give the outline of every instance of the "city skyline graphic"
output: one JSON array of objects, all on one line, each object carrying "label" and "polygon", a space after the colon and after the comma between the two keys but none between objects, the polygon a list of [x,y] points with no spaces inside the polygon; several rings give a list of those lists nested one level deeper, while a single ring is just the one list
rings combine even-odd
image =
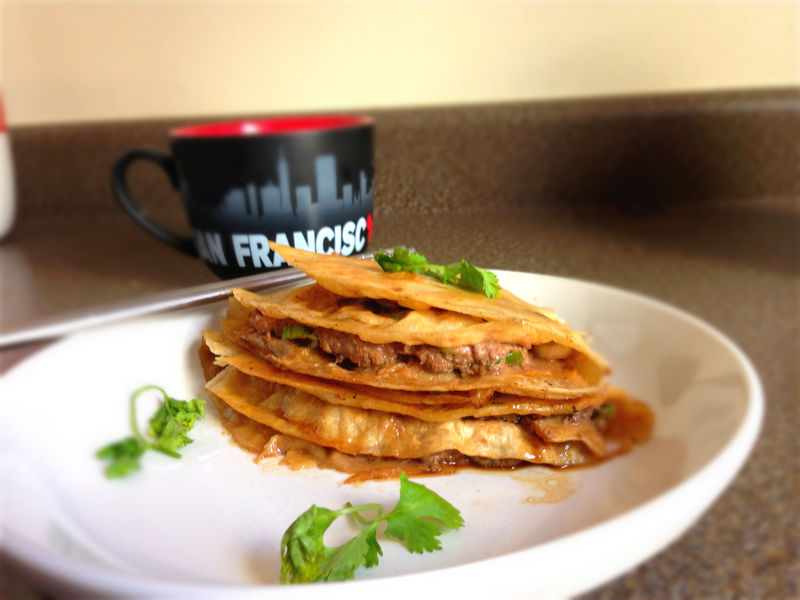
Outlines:
[{"label": "city skyline graphic", "polygon": [[332,154],[317,155],[314,160],[314,181],[312,185],[307,184],[292,186],[289,164],[281,149],[276,163],[277,182],[269,180],[261,185],[254,182],[231,188],[224,193],[222,201],[212,209],[214,213],[228,217],[238,217],[250,220],[254,218],[265,219],[281,216],[294,218],[306,212],[313,207],[326,213],[337,211],[344,211],[366,205],[371,206],[373,195],[373,188],[365,170],[359,170],[356,187],[350,182],[344,182],[339,186],[336,157]]}]

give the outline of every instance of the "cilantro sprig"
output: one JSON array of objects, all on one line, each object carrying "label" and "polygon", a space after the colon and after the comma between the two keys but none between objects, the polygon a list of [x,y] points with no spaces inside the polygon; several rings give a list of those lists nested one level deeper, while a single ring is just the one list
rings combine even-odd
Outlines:
[{"label": "cilantro sprig", "polygon": [[[141,468],[141,456],[148,450],[154,450],[175,458],[180,458],[179,449],[193,441],[186,435],[194,426],[196,419],[205,417],[205,400],[195,399],[185,401],[173,399],[160,387],[153,385],[146,385],[134,391],[129,400],[129,422],[133,435],[102,447],[96,454],[99,459],[110,461],[105,470],[107,476],[112,479],[127,476]],[[141,433],[137,423],[136,400],[140,395],[150,390],[160,391],[164,401],[149,421],[148,438]]]},{"label": "cilantro sprig", "polygon": [[[296,519],[284,534],[281,543],[281,583],[305,583],[319,581],[338,581],[353,578],[356,569],[362,566],[369,568],[377,565],[379,556],[384,555],[376,536],[380,522],[386,523],[384,534],[405,542],[408,550],[414,554],[441,549],[440,537],[442,525],[453,528],[461,527],[464,523],[459,511],[440,496],[423,485],[409,481],[404,472],[400,474],[400,499],[392,511],[384,513],[381,504],[369,504],[354,506],[348,504],[339,511],[313,505]],[[350,514],[365,528],[345,543],[335,547],[326,547],[323,542],[324,533],[338,517]],[[375,510],[378,514],[369,521],[361,513]]]},{"label": "cilantro sprig", "polygon": [[382,252],[377,253],[374,258],[384,271],[391,272],[408,271],[432,277],[446,284],[475,292],[481,293],[490,298],[498,297],[501,291],[496,274],[489,271],[475,266],[463,259],[458,263],[447,265],[429,264],[425,256],[401,247],[397,247],[389,254]]}]

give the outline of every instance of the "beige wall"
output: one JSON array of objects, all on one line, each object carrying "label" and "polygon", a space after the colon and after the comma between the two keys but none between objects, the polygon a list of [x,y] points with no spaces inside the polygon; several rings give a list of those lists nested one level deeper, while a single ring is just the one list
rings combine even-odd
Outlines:
[{"label": "beige wall", "polygon": [[43,2],[6,1],[2,34],[3,85],[10,124],[21,124],[150,117],[283,112],[476,102],[800,84],[800,4],[796,1],[673,1],[651,0],[625,1],[433,2]]}]

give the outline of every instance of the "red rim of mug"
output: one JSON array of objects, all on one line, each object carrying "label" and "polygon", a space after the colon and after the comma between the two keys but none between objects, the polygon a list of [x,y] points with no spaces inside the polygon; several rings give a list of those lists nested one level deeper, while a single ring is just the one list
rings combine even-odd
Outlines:
[{"label": "red rim of mug", "polygon": [[317,115],[310,116],[261,119],[249,119],[185,126],[176,128],[170,131],[171,137],[190,137],[195,138],[218,137],[239,137],[322,131],[359,127],[372,124],[372,119],[364,116],[342,115]]}]

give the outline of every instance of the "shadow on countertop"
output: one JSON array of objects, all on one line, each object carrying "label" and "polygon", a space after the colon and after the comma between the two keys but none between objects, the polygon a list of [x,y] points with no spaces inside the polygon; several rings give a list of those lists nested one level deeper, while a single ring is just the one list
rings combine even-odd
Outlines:
[{"label": "shadow on countertop", "polygon": [[800,203],[797,198],[777,198],[753,202],[704,205],[697,203],[664,203],[646,214],[633,214],[616,206],[573,206],[565,217],[573,227],[596,239],[615,239],[621,244],[635,245],[689,257],[696,256],[734,263],[754,269],[766,270],[791,276],[800,274]]}]

